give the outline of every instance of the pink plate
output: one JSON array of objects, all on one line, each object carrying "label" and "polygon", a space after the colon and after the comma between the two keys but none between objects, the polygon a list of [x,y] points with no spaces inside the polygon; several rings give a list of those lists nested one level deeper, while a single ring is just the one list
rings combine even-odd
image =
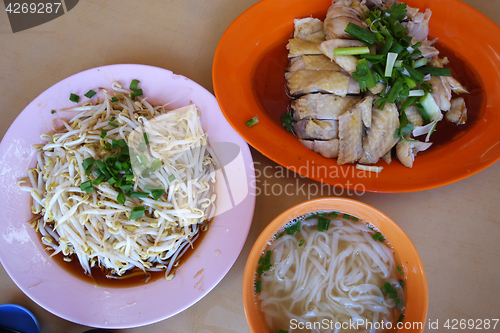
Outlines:
[{"label": "pink plate", "polygon": [[[101,67],[88,70],[65,79],[45,91],[26,107],[11,126],[0,144],[0,175],[3,189],[0,193],[0,207],[3,214],[0,223],[0,259],[7,272],[22,291],[43,308],[64,319],[84,325],[105,328],[129,328],[150,324],[170,317],[189,307],[208,293],[227,273],[237,258],[247,237],[253,216],[255,203],[255,188],[251,186],[255,177],[252,165],[252,158],[247,144],[229,125],[222,114],[214,96],[195,82],[164,69],[149,66],[124,64]],[[145,95],[150,103],[158,105],[168,103],[172,109],[194,103],[201,111],[202,126],[208,134],[209,141],[224,166],[225,175],[219,172],[217,180],[217,212],[205,237],[186,262],[180,266],[174,278],[170,281],[162,279],[143,285],[129,288],[113,288],[97,287],[75,277],[49,258],[48,253],[44,251],[36,233],[29,225],[31,200],[29,193],[18,190],[17,181],[27,176],[27,169],[36,165],[35,151],[31,145],[41,143],[40,134],[52,131],[51,122],[58,115],[66,119],[72,116],[66,111],[51,115],[51,111],[76,105],[68,100],[71,92],[81,96],[81,103],[88,99],[82,96],[91,88],[110,87],[115,80],[127,86],[133,79],[138,79]]]}]

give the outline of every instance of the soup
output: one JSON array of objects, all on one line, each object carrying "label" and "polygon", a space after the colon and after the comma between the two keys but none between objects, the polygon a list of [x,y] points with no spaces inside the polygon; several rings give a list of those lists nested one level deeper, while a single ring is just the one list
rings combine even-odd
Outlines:
[{"label": "soup", "polygon": [[255,285],[256,299],[268,328],[273,332],[379,332],[390,331],[391,327],[404,318],[404,280],[401,269],[397,264],[392,250],[388,245],[382,234],[369,224],[353,216],[337,212],[322,212],[302,217],[293,221],[282,231],[275,235],[259,262]]}]

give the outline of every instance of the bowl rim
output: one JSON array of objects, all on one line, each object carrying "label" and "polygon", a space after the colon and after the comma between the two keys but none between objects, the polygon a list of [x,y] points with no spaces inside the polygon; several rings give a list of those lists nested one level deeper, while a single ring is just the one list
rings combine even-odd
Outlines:
[{"label": "bowl rim", "polygon": [[[422,261],[413,243],[400,226],[389,217],[374,207],[356,200],[336,197],[326,197],[302,202],[288,209],[273,219],[260,234],[254,244],[249,254],[244,271],[242,288],[244,309],[247,322],[252,333],[262,333],[267,332],[260,318],[260,312],[255,304],[254,283],[258,260],[269,242],[282,226],[296,218],[312,212],[323,211],[338,211],[353,215],[373,225],[390,241],[391,246],[396,254],[404,253],[404,259],[400,258],[405,277],[406,291],[405,299],[406,315],[404,322],[412,323],[417,322],[422,322],[422,329],[410,329],[402,328],[396,332],[423,332],[428,312],[428,288],[426,276]],[[415,303],[406,300],[410,299],[418,299]]]}]

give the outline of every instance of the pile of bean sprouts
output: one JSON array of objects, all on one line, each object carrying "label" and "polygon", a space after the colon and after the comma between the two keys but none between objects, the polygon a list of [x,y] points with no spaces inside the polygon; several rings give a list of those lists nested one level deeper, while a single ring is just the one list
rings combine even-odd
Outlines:
[{"label": "pile of bean sprouts", "polygon": [[[167,279],[173,278],[179,259],[192,244],[202,230],[206,230],[209,221],[215,213],[215,172],[218,164],[207,142],[207,136],[200,123],[200,112],[194,105],[170,111],[164,106],[153,106],[143,97],[131,98],[130,92],[115,81],[110,90],[100,88],[101,100],[93,104],[89,102],[63,111],[81,111],[69,121],[60,120],[63,126],[52,134],[44,134],[40,137],[46,144],[37,145],[37,166],[27,172],[29,177],[19,181],[19,188],[30,193],[33,199],[32,212],[38,216],[31,224],[41,233],[42,243],[55,255],[62,252],[65,261],[78,260],[86,274],[91,274],[91,267],[99,266],[110,278],[118,278],[155,271],[164,271]],[[124,139],[129,147],[131,160],[138,157],[133,152],[146,132],[150,140],[145,153],[149,161],[160,159],[162,166],[144,178],[134,167],[133,191],[146,192],[152,188],[162,188],[165,193],[157,200],[149,196],[144,198],[128,197],[123,205],[117,201],[118,189],[106,182],[95,185],[93,192],[87,193],[80,188],[81,183],[97,178],[91,173],[87,175],[81,163],[89,157],[102,160],[114,153],[105,148],[114,140]],[[139,206],[145,207],[145,214],[140,219],[129,219],[132,209]],[[118,127],[109,125],[111,119]],[[102,138],[103,129],[107,135]]]}]

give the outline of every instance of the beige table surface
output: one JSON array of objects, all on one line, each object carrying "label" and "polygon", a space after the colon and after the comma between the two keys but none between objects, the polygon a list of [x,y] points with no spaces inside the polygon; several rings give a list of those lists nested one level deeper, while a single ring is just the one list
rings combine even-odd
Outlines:
[{"label": "beige table surface", "polygon": [[[257,1],[251,0],[80,0],[79,4],[68,13],[50,22],[23,32],[13,34],[2,5],[0,12],[0,138],[4,135],[10,124],[29,102],[50,86],[70,75],[92,67],[120,63],[137,63],[163,67],[193,79],[212,92],[211,67],[217,44],[224,31],[235,18]],[[429,285],[429,320],[439,320],[441,327],[447,319],[473,319],[500,318],[500,162],[485,171],[454,184],[431,190],[405,194],[368,194],[352,197],[380,209],[396,221],[412,239],[424,263]],[[194,306],[171,318],[145,327],[116,331],[121,332],[248,332],[242,304],[242,276],[247,256],[253,243],[263,228],[283,210],[308,199],[307,195],[279,196],[261,194],[257,199],[252,227],[246,243],[236,263],[218,286]],[[17,303],[31,310],[39,320],[42,332],[82,332],[88,328],[58,318],[37,305],[20,291],[0,265],[0,303]],[[468,4],[480,11],[496,23],[500,25],[500,0],[463,0]],[[288,178],[257,178],[261,191],[275,183],[283,184],[295,183],[315,186],[316,182],[292,175]],[[269,165],[277,170],[278,166],[252,149],[257,171]]]}]

